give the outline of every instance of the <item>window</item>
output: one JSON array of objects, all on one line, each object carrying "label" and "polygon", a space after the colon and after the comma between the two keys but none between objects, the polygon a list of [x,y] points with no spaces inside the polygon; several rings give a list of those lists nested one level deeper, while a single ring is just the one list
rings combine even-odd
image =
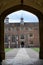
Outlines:
[{"label": "window", "polygon": [[9,26],[8,30],[10,31],[11,29]]},{"label": "window", "polygon": [[33,29],[30,27],[27,29],[30,31]]},{"label": "window", "polygon": [[26,27],[26,30],[28,30],[28,27]]},{"label": "window", "polygon": [[24,27],[20,27],[20,30],[24,30],[25,28]]},{"label": "window", "polygon": [[15,42],[16,41],[15,36],[16,35],[12,35],[12,42]]},{"label": "window", "polygon": [[34,36],[32,35],[34,34],[30,34],[30,37]]},{"label": "window", "polygon": [[17,30],[15,26],[14,28],[14,32]]},{"label": "window", "polygon": [[33,41],[30,41],[30,44],[33,44]]},{"label": "window", "polygon": [[5,35],[4,42],[8,43],[8,35]]},{"label": "window", "polygon": [[16,40],[18,40],[18,35],[15,36]]},{"label": "window", "polygon": [[24,39],[24,35],[21,35],[21,39]]},{"label": "window", "polygon": [[38,30],[38,27],[35,27],[35,30]]}]

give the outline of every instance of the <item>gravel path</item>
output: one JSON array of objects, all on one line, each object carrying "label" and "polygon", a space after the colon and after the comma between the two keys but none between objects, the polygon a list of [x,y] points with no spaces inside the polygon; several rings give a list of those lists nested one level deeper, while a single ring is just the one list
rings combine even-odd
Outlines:
[{"label": "gravel path", "polygon": [[19,49],[14,49],[9,52],[6,53],[7,56],[5,60],[4,59],[2,65],[41,65],[42,64],[43,65],[43,59],[42,61],[38,59],[38,55],[39,57],[38,53],[33,50],[34,49],[28,48],[17,48]]},{"label": "gravel path", "polygon": [[5,59],[13,59],[15,57],[19,50],[19,48],[15,48],[5,53]]},{"label": "gravel path", "polygon": [[34,50],[30,48],[27,48],[25,49],[28,55],[32,58],[39,59],[39,53]]}]

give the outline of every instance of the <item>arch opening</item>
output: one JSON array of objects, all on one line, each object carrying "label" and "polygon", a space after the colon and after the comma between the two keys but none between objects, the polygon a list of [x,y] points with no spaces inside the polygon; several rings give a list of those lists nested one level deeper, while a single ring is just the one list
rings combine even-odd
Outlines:
[{"label": "arch opening", "polygon": [[[39,29],[38,28],[39,28],[39,20],[38,20],[37,16],[35,16],[35,15],[29,12],[30,13],[29,16],[27,11],[22,10],[12,13],[14,14],[13,17],[12,14],[10,14],[6,17],[7,18],[7,22],[6,23],[4,22],[5,23],[5,27],[7,29],[7,32],[4,33],[8,36],[8,44],[5,44],[5,47],[8,47],[8,48],[24,48],[25,47],[25,48],[31,48],[31,47],[39,47],[40,44],[39,44],[39,37],[38,36],[39,36]],[[25,16],[23,16],[23,19],[24,17],[27,18],[30,16],[31,17],[32,14],[34,20],[34,16],[37,19],[33,22],[33,20],[28,22],[28,21],[25,21],[23,20],[24,21],[24,24],[22,25],[21,22],[18,23],[18,21],[19,19],[22,20],[20,19],[22,17],[21,14],[23,15],[25,15]],[[14,22],[9,22],[9,19],[14,19]],[[15,18],[16,17],[18,16],[19,19]],[[15,22],[16,19],[18,20]],[[23,13],[26,12],[26,14]],[[20,11],[22,11],[22,13]],[[9,17],[8,19],[7,17]],[[36,33],[38,34],[36,35]],[[35,38],[37,39],[35,40]],[[14,13],[17,13],[17,14]],[[13,20],[10,20],[13,21]],[[19,14],[17,15],[17,14]],[[9,15],[11,15],[9,16]],[[36,22],[36,21],[38,21]],[[7,32],[9,32],[7,33]],[[34,33],[34,32],[36,32]],[[21,34],[21,33],[23,33]],[[35,37],[35,36],[37,36]],[[36,43],[38,43],[36,44]],[[39,53],[39,51],[38,52]],[[17,12],[18,12],[18,13]],[[26,14],[27,14],[27,15]],[[31,14],[31,15],[30,14]],[[15,15],[16,15],[16,16]],[[12,17],[11,17],[12,16]],[[14,16],[15,16],[15,17]],[[25,17],[26,16],[26,17]],[[11,18],[10,17],[11,17]],[[14,18],[15,18],[15,19]],[[30,18],[31,19],[31,18]],[[29,19],[28,20],[29,20]],[[6,21],[6,20],[5,20]],[[38,49],[38,48],[37,48]]]}]

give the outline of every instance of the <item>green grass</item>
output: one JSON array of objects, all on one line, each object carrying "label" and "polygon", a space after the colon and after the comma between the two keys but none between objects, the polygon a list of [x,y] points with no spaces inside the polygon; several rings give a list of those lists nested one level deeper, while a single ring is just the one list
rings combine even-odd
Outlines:
[{"label": "green grass", "polygon": [[11,48],[5,48],[5,52],[7,52],[13,49]]},{"label": "green grass", "polygon": [[38,52],[39,52],[40,49],[38,48],[31,48],[34,50]]},{"label": "green grass", "polygon": [[[5,48],[5,52],[7,52],[13,49],[11,48]],[[31,48],[37,52],[39,52],[40,49],[38,48]]]}]

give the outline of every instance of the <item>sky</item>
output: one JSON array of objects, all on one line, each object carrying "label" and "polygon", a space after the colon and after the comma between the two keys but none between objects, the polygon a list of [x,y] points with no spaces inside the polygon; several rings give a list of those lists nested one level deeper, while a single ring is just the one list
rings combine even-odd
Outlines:
[{"label": "sky", "polygon": [[8,15],[7,17],[9,17],[9,23],[16,23],[21,21],[21,17],[23,17],[24,20],[22,21],[27,22],[39,22],[39,21],[36,15],[33,14],[24,10],[21,10],[14,12]]}]

